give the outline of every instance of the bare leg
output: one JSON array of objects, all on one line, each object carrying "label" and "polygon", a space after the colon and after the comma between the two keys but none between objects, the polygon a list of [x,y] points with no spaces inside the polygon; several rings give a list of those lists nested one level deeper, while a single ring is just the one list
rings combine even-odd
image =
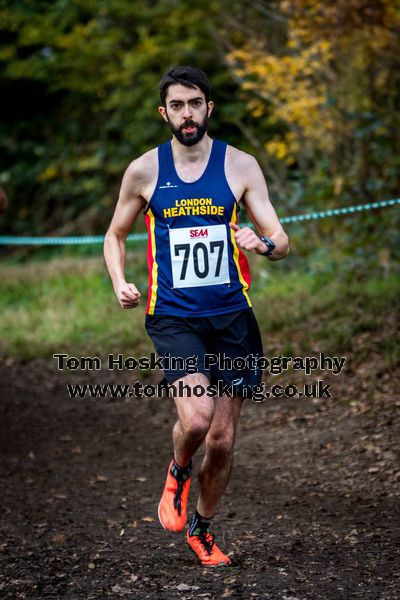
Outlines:
[{"label": "bare leg", "polygon": [[206,453],[199,472],[200,492],[197,507],[198,512],[205,518],[210,518],[214,515],[217,505],[225,490],[231,472],[234,440],[243,399],[238,397],[232,398],[222,397],[215,399],[215,410],[211,425],[206,436]]},{"label": "bare leg", "polygon": [[[173,430],[174,452],[175,460],[180,467],[185,467],[197,449],[203,441],[209,429],[214,413],[214,399],[203,394],[199,398],[193,394],[194,386],[198,386],[197,392],[208,385],[208,378],[203,374],[190,374],[178,381],[178,390],[182,395],[175,399],[179,419]],[[176,473],[176,468],[173,464],[168,472],[162,496],[158,508],[159,519],[164,529],[172,531],[181,531],[185,526],[187,515],[187,501],[190,488],[189,472],[182,474]],[[179,391],[179,382],[184,383],[186,389]]]},{"label": "bare leg", "polygon": [[[214,398],[207,396],[195,397],[192,393],[189,398],[187,394],[181,397],[176,397],[175,401],[178,413],[178,420],[175,425],[173,431],[174,455],[176,462],[182,467],[188,464],[190,460],[204,440],[210,427],[214,412]],[[210,383],[205,375],[201,373],[197,373],[186,376],[175,382],[175,386],[181,381],[192,388],[196,385],[200,385],[205,388]]]}]

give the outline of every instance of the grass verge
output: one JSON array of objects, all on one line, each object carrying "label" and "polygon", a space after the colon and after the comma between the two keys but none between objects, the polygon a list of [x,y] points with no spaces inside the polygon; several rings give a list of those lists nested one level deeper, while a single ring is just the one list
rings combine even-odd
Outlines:
[{"label": "grass verge", "polygon": [[[142,304],[138,309],[123,311],[117,303],[102,259],[98,257],[80,258],[56,258],[46,262],[31,262],[21,265],[4,265],[0,267],[0,351],[3,356],[25,358],[46,357],[59,352],[77,356],[105,356],[109,353],[122,353],[138,356],[154,350],[145,333],[143,324],[147,281],[147,269],[142,252],[132,252],[127,256],[128,280],[135,282],[143,296]],[[251,295],[263,337],[265,354],[300,355],[322,352],[333,355],[350,356],[354,364],[366,360],[372,360],[376,368],[387,369],[394,367],[398,360],[398,345],[395,339],[396,325],[398,317],[398,278],[394,275],[378,276],[356,275],[332,270],[319,273],[293,271],[271,264],[261,257],[251,257],[254,284]]]}]

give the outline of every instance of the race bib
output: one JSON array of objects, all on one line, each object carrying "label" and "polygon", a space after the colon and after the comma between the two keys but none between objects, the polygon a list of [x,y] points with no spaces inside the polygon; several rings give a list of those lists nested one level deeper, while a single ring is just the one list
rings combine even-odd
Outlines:
[{"label": "race bib", "polygon": [[169,233],[173,281],[173,288],[183,288],[230,283],[226,226],[222,224],[200,227],[170,228]]}]

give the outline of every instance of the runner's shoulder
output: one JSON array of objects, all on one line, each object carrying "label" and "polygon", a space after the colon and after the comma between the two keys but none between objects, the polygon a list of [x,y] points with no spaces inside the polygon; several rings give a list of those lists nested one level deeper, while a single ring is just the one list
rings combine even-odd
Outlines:
[{"label": "runner's shoulder", "polygon": [[252,155],[235,147],[228,144],[227,147],[227,159],[231,164],[233,166],[240,169],[247,169],[252,167],[254,168],[258,163],[255,157]]},{"label": "runner's shoulder", "polygon": [[158,169],[158,156],[157,147],[146,152],[131,162],[127,168],[124,176],[129,179],[133,184],[142,186],[147,185],[153,181]]},{"label": "runner's shoulder", "polygon": [[226,165],[228,171],[236,174],[240,174],[247,175],[252,172],[259,167],[257,159],[252,155],[235,147],[228,144],[227,146]]}]

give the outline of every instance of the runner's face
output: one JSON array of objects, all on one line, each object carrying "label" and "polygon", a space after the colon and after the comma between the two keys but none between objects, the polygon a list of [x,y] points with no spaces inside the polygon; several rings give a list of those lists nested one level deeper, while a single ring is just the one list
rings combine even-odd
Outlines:
[{"label": "runner's face", "polygon": [[207,106],[203,92],[198,88],[189,88],[182,85],[178,84],[169,86],[166,101],[166,107],[160,107],[159,110],[168,124],[173,134],[179,142],[186,146],[192,146],[198,143],[206,133],[208,125],[208,118],[211,113],[213,103],[210,101]]}]

